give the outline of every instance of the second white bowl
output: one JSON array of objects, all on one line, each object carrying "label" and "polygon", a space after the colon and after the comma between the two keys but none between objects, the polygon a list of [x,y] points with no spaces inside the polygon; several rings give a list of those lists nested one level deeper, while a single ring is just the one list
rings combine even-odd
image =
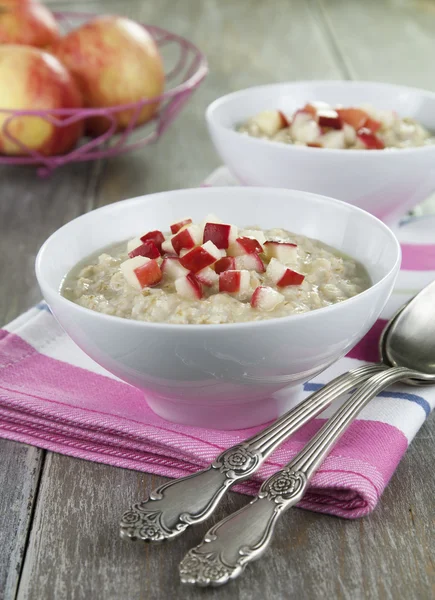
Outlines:
[{"label": "second white bowl", "polygon": [[368,103],[379,109],[394,109],[401,115],[415,118],[430,130],[435,132],[435,93],[402,86],[378,83],[338,81],[308,81],[260,86],[229,94],[213,102],[207,109],[206,116],[211,137],[220,156],[235,176],[244,184],[298,189],[334,197],[364,209],[386,222],[392,222],[429,195],[435,188],[435,145],[418,148],[380,151],[356,150],[333,150],[290,145],[246,136],[235,131],[235,127],[262,110],[278,109],[290,114],[310,101],[325,101],[333,105],[353,106]]}]

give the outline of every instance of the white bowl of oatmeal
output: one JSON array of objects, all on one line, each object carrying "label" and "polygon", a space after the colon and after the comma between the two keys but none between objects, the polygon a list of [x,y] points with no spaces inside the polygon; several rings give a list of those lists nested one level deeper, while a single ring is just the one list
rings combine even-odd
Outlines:
[{"label": "white bowl of oatmeal", "polygon": [[[247,185],[270,186],[301,190],[328,195],[361,207],[386,222],[391,223],[429,195],[435,188],[435,94],[428,91],[388,84],[363,82],[333,81],[309,81],[268,85],[247,89],[227,95],[215,101],[208,107],[206,116],[211,137],[220,156],[237,178]],[[362,123],[339,115],[340,129],[334,119],[334,112],[352,109],[365,110],[371,119]],[[321,112],[321,124],[318,116],[311,120],[304,107],[313,106]],[[275,115],[282,115],[281,123]],[[261,118],[255,122],[257,114]]]},{"label": "white bowl of oatmeal", "polygon": [[[37,277],[46,301],[67,333],[89,356],[113,374],[144,391],[144,398],[157,414],[172,421],[210,428],[230,429],[255,426],[277,417],[297,401],[301,384],[330,365],[356,343],[374,323],[391,292],[400,264],[400,248],[394,234],[376,218],[350,205],[321,196],[295,191],[259,188],[202,188],[154,194],[110,205],[77,218],[54,233],[41,248],[36,263]],[[193,221],[169,236],[169,227],[184,217]],[[164,240],[156,238],[156,232],[164,232]],[[194,247],[186,241],[191,235]]]}]

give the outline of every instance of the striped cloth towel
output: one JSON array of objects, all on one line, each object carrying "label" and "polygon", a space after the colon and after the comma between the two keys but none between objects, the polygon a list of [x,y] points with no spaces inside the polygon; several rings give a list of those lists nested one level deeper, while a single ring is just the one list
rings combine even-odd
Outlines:
[{"label": "striped cloth towel", "polygon": [[[221,451],[253,434],[258,428],[233,431],[208,430],[170,423],[155,415],[146,405],[142,392],[120,381],[88,358],[63,332],[45,304],[41,303],[0,330],[0,436],[72,456],[171,477],[179,477],[194,472],[212,461]],[[311,487],[299,507],[348,518],[360,517],[373,510],[408,446],[435,405],[435,389],[397,386],[383,392],[366,407],[332,451],[313,479]],[[364,363],[378,361],[377,342],[385,322],[399,306],[435,278],[435,215],[403,220],[396,228],[403,249],[403,264],[395,290],[381,318],[359,344],[345,357],[302,387],[301,396],[307,396],[337,375]],[[337,407],[339,401],[297,433],[274,453],[252,480],[240,484],[236,489],[247,494],[255,493],[261,481],[294,457]],[[222,167],[210,176],[204,185],[236,185],[228,171]]]}]

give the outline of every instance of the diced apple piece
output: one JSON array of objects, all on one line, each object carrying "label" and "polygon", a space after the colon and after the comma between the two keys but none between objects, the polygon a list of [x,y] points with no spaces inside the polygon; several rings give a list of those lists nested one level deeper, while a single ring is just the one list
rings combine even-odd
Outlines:
[{"label": "diced apple piece", "polygon": [[231,257],[223,257],[215,263],[214,268],[216,273],[219,274],[222,272],[229,270],[235,270],[236,268],[235,258]]},{"label": "diced apple piece", "polygon": [[317,110],[315,106],[311,103],[308,103],[303,107],[302,112],[305,112],[309,114],[314,118],[316,118],[317,112]]},{"label": "diced apple piece", "polygon": [[188,217],[170,225],[171,233],[174,234],[178,233],[183,227],[187,225],[192,223],[192,219]]},{"label": "diced apple piece", "polygon": [[343,130],[333,130],[321,135],[318,141],[323,148],[336,149],[341,149],[345,148],[345,138]]},{"label": "diced apple piece", "polygon": [[195,273],[199,271],[221,259],[221,252],[210,240],[201,246],[198,246],[194,248],[180,259],[180,263],[191,272]]},{"label": "diced apple piece", "polygon": [[382,140],[377,136],[369,129],[364,127],[357,131],[357,138],[367,147],[365,148],[373,150],[376,149],[384,149],[384,144]]},{"label": "diced apple piece", "polygon": [[165,240],[165,238],[162,232],[158,230],[154,230],[154,231],[149,232],[140,238],[142,242],[151,241],[153,241],[159,250],[160,252],[163,243]]},{"label": "diced apple piece", "polygon": [[260,230],[250,230],[246,229],[241,232],[242,233],[241,237],[246,237],[255,239],[262,245],[265,243],[266,239],[265,234]]},{"label": "diced apple piece", "polygon": [[172,240],[171,239],[167,239],[162,243],[161,248],[162,254],[176,254],[176,253],[172,244]]},{"label": "diced apple piece", "polygon": [[188,275],[189,271],[182,266],[179,261],[178,257],[167,257],[163,259],[161,267],[162,272],[164,276],[172,280],[175,280],[181,277]]},{"label": "diced apple piece", "polygon": [[289,242],[271,241],[266,241],[264,247],[264,251],[268,259],[275,258],[284,264],[296,263],[297,257],[297,245]]},{"label": "diced apple piece", "polygon": [[199,226],[195,225],[191,225],[187,227],[182,229],[175,235],[171,238],[172,245],[176,253],[180,255],[180,252],[183,248],[190,249],[201,243],[201,231]]},{"label": "diced apple piece", "polygon": [[336,111],[343,122],[351,126],[356,130],[357,130],[364,126],[368,118],[367,112],[359,108],[340,108],[336,110]]},{"label": "diced apple piece", "polygon": [[343,130],[345,142],[348,146],[350,146],[354,144],[356,140],[356,132],[354,128],[350,125],[346,123],[344,123],[343,128]]},{"label": "diced apple piece", "polygon": [[266,270],[263,262],[257,253],[252,253],[235,257],[235,264],[237,270],[245,269],[251,271],[255,271],[262,274]]},{"label": "diced apple piece", "polygon": [[239,237],[228,247],[227,254],[230,256],[240,256],[246,254],[255,253],[259,253],[263,252],[263,248],[261,244],[256,239],[248,237]]},{"label": "diced apple piece", "polygon": [[326,110],[322,109],[317,112],[317,120],[320,127],[327,127],[338,130],[342,129],[343,122],[336,110],[330,109]]},{"label": "diced apple piece", "polygon": [[140,256],[128,259],[121,264],[120,268],[127,282],[135,288],[140,290],[145,287],[149,287],[159,283],[162,277],[162,273],[158,264],[155,260]]},{"label": "diced apple piece", "polygon": [[210,267],[206,267],[196,273],[196,277],[204,286],[210,287],[214,285],[219,279],[218,274]]},{"label": "diced apple piece", "polygon": [[251,301],[251,306],[256,309],[262,311],[267,312],[272,310],[278,305],[286,299],[283,295],[272,288],[267,286],[258,286],[255,290],[252,296]]},{"label": "diced apple piece", "polygon": [[295,115],[291,127],[291,134],[295,141],[305,144],[315,142],[321,134],[321,130],[314,118],[312,114],[302,111],[298,111]]},{"label": "diced apple piece", "polygon": [[127,244],[127,252],[129,253],[143,244],[142,240],[138,237],[130,240]]},{"label": "diced apple piece", "polygon": [[281,118],[282,124],[283,122],[283,127],[289,127],[291,123],[291,118],[286,115],[283,111],[278,111],[279,114]]},{"label": "diced apple piece", "polygon": [[260,129],[264,133],[269,136],[273,136],[281,129],[287,126],[287,120],[283,118],[283,115],[277,110],[266,110],[259,113],[252,118],[252,122],[256,124]]},{"label": "diced apple piece", "polygon": [[130,258],[134,258],[136,256],[141,256],[153,259],[160,257],[160,252],[158,248],[154,242],[150,240],[148,240],[133,250],[128,254]]},{"label": "diced apple piece", "polygon": [[219,292],[236,293],[240,293],[247,292],[250,287],[250,273],[246,270],[229,270],[222,272],[219,276]]},{"label": "diced apple piece", "polygon": [[182,297],[191,300],[202,299],[202,288],[200,283],[192,273],[189,273],[187,276],[176,279],[175,283],[175,287],[178,294]]},{"label": "diced apple piece", "polygon": [[266,270],[266,275],[273,283],[279,287],[285,287],[291,285],[300,285],[304,281],[305,277],[301,274],[294,271],[274,258],[272,258]]},{"label": "diced apple piece", "polygon": [[232,242],[237,238],[238,230],[235,226],[228,224],[207,222],[204,227],[203,240],[204,244],[208,241],[213,242],[216,247],[220,249],[227,249]]},{"label": "diced apple piece", "polygon": [[372,131],[372,133],[376,133],[381,127],[382,123],[381,122],[376,120],[369,117],[366,122],[364,126],[365,127]]}]

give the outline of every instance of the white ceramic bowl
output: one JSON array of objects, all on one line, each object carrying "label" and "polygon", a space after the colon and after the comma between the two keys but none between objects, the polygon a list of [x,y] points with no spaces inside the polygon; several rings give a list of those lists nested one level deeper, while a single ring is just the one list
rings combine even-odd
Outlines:
[{"label": "white ceramic bowl", "polygon": [[334,105],[354,106],[367,102],[380,109],[394,109],[401,115],[415,118],[430,130],[435,132],[435,93],[391,84],[339,81],[311,81],[268,85],[247,89],[227,95],[213,102],[206,111],[207,122],[213,142],[220,156],[235,176],[244,184],[298,189],[334,197],[360,207],[390,223],[428,196],[435,188],[435,145],[418,148],[382,151],[322,149],[290,145],[251,137],[236,132],[235,127],[260,111],[266,109],[280,109],[290,114],[310,101],[325,101]]},{"label": "white ceramic bowl", "polygon": [[[171,421],[212,428],[229,429],[254,426],[276,418],[295,402],[296,387],[327,367],[355,344],[374,323],[391,292],[400,265],[400,247],[393,233],[376,218],[348,204],[324,197],[302,192],[274,189],[232,187],[183,190],[150,195],[109,205],[79,217],[58,230],[43,244],[36,261],[36,274],[44,296],[57,319],[74,341],[94,360],[120,378],[142,390],[149,405],[156,413]],[[168,224],[187,214],[195,220],[203,219],[210,211],[239,226],[257,224],[265,229],[280,226],[325,242],[353,256],[366,265],[374,286],[361,294],[342,303],[304,314],[252,323],[207,325],[175,325],[140,322],[106,315],[78,306],[60,295],[59,288],[66,273],[78,262],[102,248],[131,237],[147,229],[167,229]]]}]

